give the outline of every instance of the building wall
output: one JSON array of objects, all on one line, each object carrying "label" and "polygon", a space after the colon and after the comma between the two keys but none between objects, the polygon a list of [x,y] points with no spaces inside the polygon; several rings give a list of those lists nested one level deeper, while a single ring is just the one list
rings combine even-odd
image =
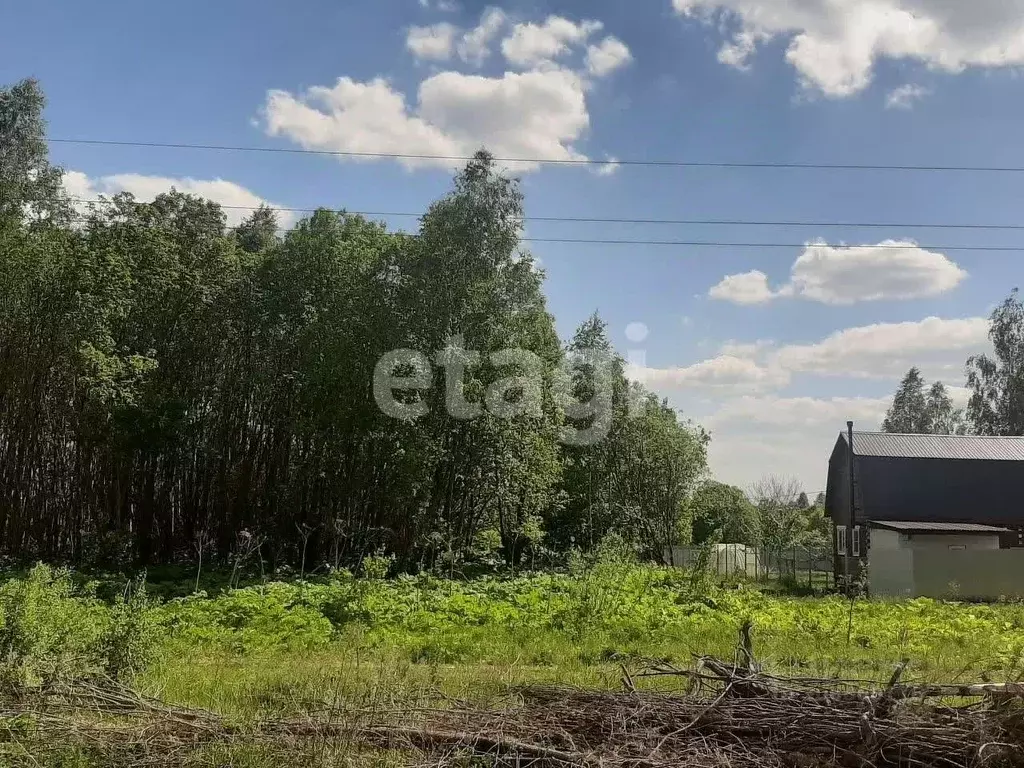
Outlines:
[{"label": "building wall", "polygon": [[872,547],[871,559],[868,571],[870,597],[885,597],[904,598],[917,596],[915,590],[914,567],[914,554],[912,550],[889,547],[878,548]]},{"label": "building wall", "polygon": [[871,558],[878,549],[910,549],[919,550],[950,551],[950,547],[963,547],[968,550],[994,550],[1000,548],[1000,534],[971,533],[955,534],[940,534],[918,533],[902,534],[897,531],[880,528],[871,528]]},{"label": "building wall", "polygon": [[871,528],[871,539],[870,544],[872,561],[878,550],[896,550],[904,548],[899,532],[878,528]]},{"label": "building wall", "polygon": [[1008,549],[989,551],[941,551],[921,549],[913,551],[914,592],[921,596],[972,599],[998,599],[1002,597],[1024,598],[1024,549]]},{"label": "building wall", "polygon": [[1019,499],[1020,489],[1024,487],[1024,461],[1006,461],[935,459],[865,456],[856,456],[858,515],[863,510],[869,520],[971,522],[1001,526],[1024,526],[1024,518]]},{"label": "building wall", "polygon": [[926,548],[895,549],[887,548],[873,550],[869,569],[870,593],[872,597],[928,597],[942,599],[996,600],[1002,598],[1024,598],[1024,550],[1020,549],[950,551]]},{"label": "building wall", "polygon": [[916,551],[925,550],[936,552],[956,551],[949,547],[965,547],[967,551],[990,550],[996,550],[1000,548],[998,534],[946,534],[938,535],[915,533],[909,535],[909,541],[904,545]]}]

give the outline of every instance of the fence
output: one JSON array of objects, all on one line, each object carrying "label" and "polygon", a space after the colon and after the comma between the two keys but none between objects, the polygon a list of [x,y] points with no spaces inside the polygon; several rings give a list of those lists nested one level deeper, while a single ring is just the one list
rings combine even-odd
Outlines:
[{"label": "fence", "polygon": [[665,564],[675,567],[692,568],[700,565],[703,557],[707,556],[706,569],[725,578],[745,578],[762,582],[783,581],[811,588],[830,589],[834,587],[834,565],[832,553],[827,548],[819,549],[796,546],[780,551],[776,551],[739,544],[720,544],[707,550],[698,546],[681,546],[666,548],[664,555]]}]

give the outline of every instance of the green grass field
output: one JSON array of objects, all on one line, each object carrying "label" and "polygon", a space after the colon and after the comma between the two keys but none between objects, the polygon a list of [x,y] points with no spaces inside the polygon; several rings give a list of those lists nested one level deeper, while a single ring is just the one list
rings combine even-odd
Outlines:
[{"label": "green grass field", "polygon": [[[885,680],[902,659],[910,659],[907,679],[947,682],[1018,680],[1024,673],[1024,606],[1017,604],[968,605],[922,599],[898,602],[858,601],[852,604],[839,597],[800,598],[772,596],[750,587],[718,588],[681,571],[615,563],[598,563],[568,574],[449,581],[427,576],[390,580],[353,577],[346,573],[313,582],[272,582],[216,593],[157,599],[183,590],[175,584],[153,583],[148,590],[85,581],[41,567],[0,587],[3,621],[0,638],[6,692],[29,690],[60,680],[115,676],[142,692],[173,704],[210,710],[241,722],[330,710],[396,711],[412,707],[443,706],[452,699],[491,704],[520,683],[543,682],[607,688],[621,686],[622,671],[656,659],[687,667],[697,655],[733,656],[740,622],[753,621],[756,656],[771,670],[791,675]],[[188,757],[196,765],[311,765],[309,754],[282,755],[240,745],[239,756],[215,757],[205,748]],[[24,759],[30,741],[7,729],[7,761]],[[106,765],[100,756],[69,745],[76,761],[59,765]],[[325,766],[342,759],[328,749],[317,760]],[[359,760],[393,760],[395,756],[375,754]]]}]

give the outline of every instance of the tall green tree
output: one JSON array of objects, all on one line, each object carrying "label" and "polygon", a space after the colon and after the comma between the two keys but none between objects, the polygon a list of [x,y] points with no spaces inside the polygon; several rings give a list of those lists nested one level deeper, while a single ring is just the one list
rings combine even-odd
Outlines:
[{"label": "tall green tree", "polygon": [[900,383],[882,426],[884,432],[911,434],[963,434],[966,428],[962,409],[956,409],[944,383],[936,381],[928,388],[918,368],[912,367]]},{"label": "tall green tree", "polygon": [[990,318],[989,337],[993,346],[993,356],[984,354],[973,356],[967,360],[967,383],[970,394],[967,410],[967,416],[974,431],[983,435],[1024,435],[1024,310],[1016,288],[1001,304],[994,310]]},{"label": "tall green tree", "polygon": [[692,538],[694,544],[701,544],[716,537],[721,543],[757,544],[757,510],[743,491],[739,488],[708,479],[696,489],[691,502],[693,533]]},{"label": "tall green tree", "polygon": [[909,434],[927,432],[927,400],[925,394],[925,382],[918,367],[912,367],[902,379],[882,424],[882,430],[886,432]]}]

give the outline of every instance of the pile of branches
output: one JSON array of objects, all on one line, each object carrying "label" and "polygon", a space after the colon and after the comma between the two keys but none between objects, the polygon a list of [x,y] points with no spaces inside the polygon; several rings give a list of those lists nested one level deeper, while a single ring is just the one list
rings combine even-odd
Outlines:
[{"label": "pile of branches", "polygon": [[[737,658],[730,663],[704,656],[688,671],[660,664],[631,674],[623,668],[623,692],[589,691],[556,687],[528,687],[519,691],[519,707],[498,712],[453,711],[414,731],[391,732],[390,746],[404,741],[421,749],[430,748],[433,766],[442,766],[467,753],[507,763],[612,768],[681,768],[792,766],[799,768],[840,765],[861,768],[941,766],[950,768],[1024,766],[1024,684],[920,685],[900,683],[907,664],[899,665],[885,687],[854,681],[778,678],[762,671],[752,655],[749,624],[743,627]],[[686,691],[671,693],[639,690],[639,679],[670,676],[684,680]]]},{"label": "pile of branches", "polygon": [[[901,664],[884,687],[855,681],[780,678],[763,672],[752,656],[747,626],[736,660],[701,657],[690,670],[658,665],[623,673],[623,691],[593,691],[537,685],[517,690],[512,706],[487,710],[450,703],[442,709],[309,712],[303,719],[267,720],[240,726],[209,712],[177,708],[110,686],[74,686],[0,709],[0,718],[9,721],[29,712],[36,732],[49,744],[80,743],[102,752],[111,763],[138,766],[181,765],[192,750],[214,743],[241,740],[298,748],[311,742],[405,751],[422,768],[447,768],[483,758],[491,764],[559,768],[759,768],[763,766],[881,768],[941,767],[1024,767],[1024,684],[940,686],[903,683]],[[653,678],[681,681],[672,692],[649,690]]]}]

